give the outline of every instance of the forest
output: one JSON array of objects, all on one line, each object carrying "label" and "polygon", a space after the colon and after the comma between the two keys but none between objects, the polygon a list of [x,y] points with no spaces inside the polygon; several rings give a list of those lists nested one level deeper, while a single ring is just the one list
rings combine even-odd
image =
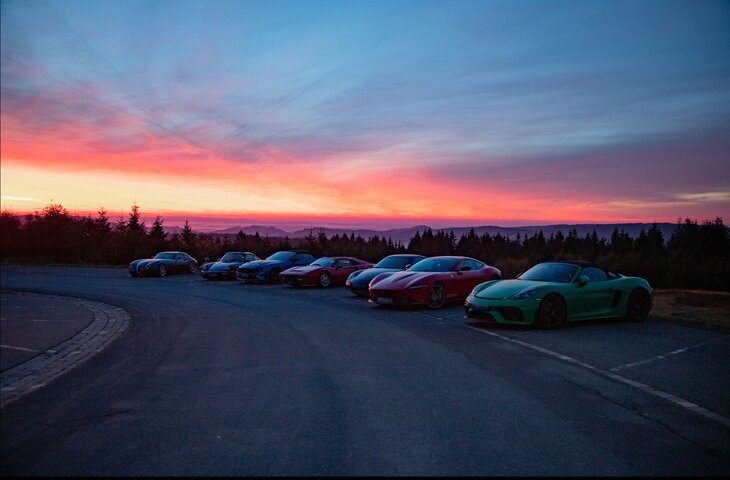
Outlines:
[{"label": "forest", "polygon": [[610,238],[601,238],[595,231],[582,237],[574,230],[545,236],[541,231],[530,236],[477,235],[473,230],[458,238],[451,232],[428,229],[416,233],[406,245],[376,235],[367,239],[350,234],[328,236],[322,231],[314,231],[304,238],[262,237],[256,234],[217,235],[194,231],[188,221],[178,233],[169,234],[164,227],[164,220],[158,216],[150,226],[145,225],[138,206],[133,204],[128,215],[113,222],[102,207],[95,216],[73,216],[61,204],[51,203],[38,212],[21,216],[7,210],[2,211],[0,221],[0,259],[2,263],[63,264],[114,266],[126,265],[134,259],[147,258],[161,251],[178,250],[187,252],[201,263],[207,259],[215,260],[228,251],[250,251],[263,258],[277,251],[292,248],[308,250],[316,256],[352,256],[373,262],[395,253],[418,253],[426,256],[459,255],[473,257],[501,269],[503,278],[512,278],[536,263],[548,260],[582,260],[595,262],[614,272],[647,279],[654,288],[730,291],[730,233],[720,217],[700,222],[689,218],[678,218],[670,238],[666,239],[656,224],[632,238],[622,230],[615,229]]}]

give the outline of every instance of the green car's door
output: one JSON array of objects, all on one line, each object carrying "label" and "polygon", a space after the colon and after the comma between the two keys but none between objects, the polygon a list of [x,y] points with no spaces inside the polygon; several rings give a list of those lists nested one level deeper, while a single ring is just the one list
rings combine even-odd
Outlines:
[{"label": "green car's door", "polygon": [[571,303],[572,311],[567,312],[572,320],[578,320],[592,318],[598,318],[611,315],[613,310],[612,308],[616,290],[614,283],[608,280],[607,273],[599,268],[591,267],[586,267],[580,273],[577,280],[573,285],[573,300]]}]

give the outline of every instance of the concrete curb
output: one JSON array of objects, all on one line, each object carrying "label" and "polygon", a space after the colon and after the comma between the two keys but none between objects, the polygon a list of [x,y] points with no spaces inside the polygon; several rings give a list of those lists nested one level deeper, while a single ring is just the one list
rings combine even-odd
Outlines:
[{"label": "concrete curb", "polygon": [[[122,334],[128,328],[130,317],[125,310],[105,304],[72,297],[49,295],[44,296],[86,307],[93,312],[93,320],[86,328],[74,336],[25,362],[5,371],[0,374],[0,408],[1,408],[46,385],[103,350],[108,345]],[[42,295],[27,293],[19,293],[23,295],[36,296]]]}]

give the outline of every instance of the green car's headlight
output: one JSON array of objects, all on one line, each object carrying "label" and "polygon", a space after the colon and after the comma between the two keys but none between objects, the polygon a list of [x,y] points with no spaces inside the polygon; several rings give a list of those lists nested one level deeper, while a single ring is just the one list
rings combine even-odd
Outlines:
[{"label": "green car's headlight", "polygon": [[530,298],[536,295],[538,291],[534,288],[529,288],[510,297],[510,299],[515,300],[521,300]]}]

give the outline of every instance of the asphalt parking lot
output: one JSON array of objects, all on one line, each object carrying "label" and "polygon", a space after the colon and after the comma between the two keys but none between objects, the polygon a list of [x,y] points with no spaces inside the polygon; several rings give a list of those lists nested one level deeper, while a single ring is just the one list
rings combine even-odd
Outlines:
[{"label": "asphalt parking lot", "polygon": [[[79,366],[3,408],[2,474],[171,474],[280,474],[619,475],[730,474],[730,384],[730,339],[726,333],[649,320],[639,325],[615,321],[578,324],[557,331],[491,327],[466,323],[459,304],[436,311],[425,309],[396,310],[378,307],[337,288],[321,289],[206,281],[193,274],[133,280],[123,269],[3,267],[2,290],[74,298],[64,304],[76,310],[65,329],[91,330],[72,317],[97,315],[102,304],[129,314],[129,327]],[[3,294],[3,317],[11,295]]]}]

